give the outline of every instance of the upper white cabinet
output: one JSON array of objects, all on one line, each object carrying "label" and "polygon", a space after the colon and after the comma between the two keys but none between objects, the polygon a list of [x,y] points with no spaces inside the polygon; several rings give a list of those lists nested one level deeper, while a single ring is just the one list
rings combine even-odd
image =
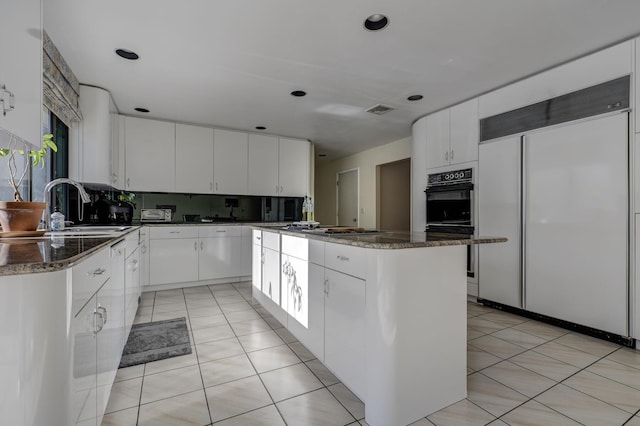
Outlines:
[{"label": "upper white cabinet", "polygon": [[279,138],[279,196],[304,196],[308,194],[309,190],[309,167],[310,145],[308,141],[286,138]]},{"label": "upper white cabinet", "polygon": [[126,177],[126,190],[165,192],[173,192],[175,188],[175,123],[127,117],[125,117]]},{"label": "upper white cabinet", "polygon": [[[34,145],[40,146],[42,133],[41,121],[42,101],[42,67],[41,0],[3,0],[0,16],[0,71],[0,126]],[[8,108],[11,102],[14,106],[14,110],[3,113],[2,108]],[[6,91],[1,88],[5,85]]]},{"label": "upper white cabinet", "polygon": [[278,137],[265,135],[249,134],[248,144],[248,195],[270,195],[277,196],[279,191],[278,169],[279,155],[279,144]]},{"label": "upper white cabinet", "polygon": [[214,154],[213,159],[214,181],[214,193],[219,194],[247,195],[247,184],[248,134],[243,132],[232,131],[220,129],[214,129]]},{"label": "upper white cabinet", "polygon": [[213,193],[213,182],[214,130],[209,128],[178,124],[176,124],[175,158],[176,168],[176,175],[175,188],[176,192],[197,193]]},{"label": "upper white cabinet", "polygon": [[478,110],[478,99],[476,98],[426,117],[426,136],[427,156],[426,161],[427,169],[478,160],[479,127]]},{"label": "upper white cabinet", "polygon": [[79,104],[83,119],[77,128],[78,132],[77,143],[71,145],[70,149],[76,151],[71,155],[70,168],[70,175],[77,180],[87,183],[94,183],[117,186],[122,186],[125,177],[121,175],[119,159],[119,117],[116,108],[108,91],[96,87],[81,85],[80,90]]}]

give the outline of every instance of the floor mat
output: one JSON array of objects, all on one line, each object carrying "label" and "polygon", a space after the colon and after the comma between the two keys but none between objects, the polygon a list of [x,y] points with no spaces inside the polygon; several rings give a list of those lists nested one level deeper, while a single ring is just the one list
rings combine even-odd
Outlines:
[{"label": "floor mat", "polygon": [[186,317],[145,323],[133,325],[123,352],[119,368],[121,368],[192,353],[190,342],[188,329],[186,323]]}]

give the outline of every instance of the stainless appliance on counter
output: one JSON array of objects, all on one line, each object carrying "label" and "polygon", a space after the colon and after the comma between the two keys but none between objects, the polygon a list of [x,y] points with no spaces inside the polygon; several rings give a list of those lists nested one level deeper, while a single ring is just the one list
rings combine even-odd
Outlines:
[{"label": "stainless appliance on counter", "polygon": [[[425,191],[426,195],[426,232],[432,233],[474,235],[473,216],[473,168],[443,172],[428,175],[428,185]],[[475,277],[472,245],[468,245],[467,250],[467,277]]]},{"label": "stainless appliance on counter", "polygon": [[170,223],[172,220],[172,209],[141,209],[141,213],[140,220],[143,223]]}]

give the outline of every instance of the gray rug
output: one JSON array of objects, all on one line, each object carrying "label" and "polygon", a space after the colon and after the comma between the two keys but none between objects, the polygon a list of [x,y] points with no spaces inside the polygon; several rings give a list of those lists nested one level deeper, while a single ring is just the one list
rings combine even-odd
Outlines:
[{"label": "gray rug", "polygon": [[137,324],[133,325],[123,352],[119,368],[122,368],[192,353],[190,343],[188,329],[186,323],[186,317],[174,319]]}]

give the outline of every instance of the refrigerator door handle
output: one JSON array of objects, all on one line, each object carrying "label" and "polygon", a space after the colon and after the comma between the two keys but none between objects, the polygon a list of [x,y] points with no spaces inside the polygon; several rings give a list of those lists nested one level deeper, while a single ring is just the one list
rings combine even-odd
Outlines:
[{"label": "refrigerator door handle", "polygon": [[520,232],[520,277],[521,307],[522,309],[526,309],[526,208],[526,136],[522,135],[520,138],[520,164],[519,185],[519,198]]}]

